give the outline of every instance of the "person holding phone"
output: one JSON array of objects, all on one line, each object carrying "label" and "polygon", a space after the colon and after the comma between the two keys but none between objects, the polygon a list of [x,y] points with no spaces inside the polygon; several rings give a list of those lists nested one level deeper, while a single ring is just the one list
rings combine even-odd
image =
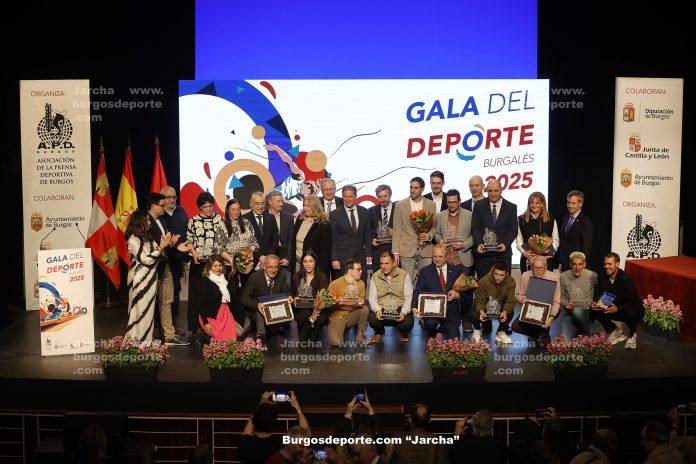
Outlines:
[{"label": "person holding phone", "polygon": [[493,430],[494,422],[492,413],[487,410],[480,410],[471,417],[466,419],[460,419],[455,426],[454,434],[459,437],[450,448],[449,453],[449,463],[472,462],[485,462],[489,464],[502,464],[506,462],[504,446],[498,440],[493,437]]},{"label": "person holding phone", "polygon": [[416,404],[411,408],[406,424],[406,430],[405,435],[411,436],[412,440],[403,439],[401,443],[395,446],[393,457],[395,462],[402,463],[416,462],[420,464],[437,464],[447,462],[448,450],[444,444],[422,444],[422,440],[434,439],[438,436],[430,432],[430,427],[431,417],[428,407],[424,404]]},{"label": "person holding phone", "polygon": [[[271,400],[276,392],[266,390],[261,396],[259,404],[247,422],[241,436],[238,450],[241,464],[265,464],[268,459],[280,451],[283,446],[282,441],[282,436],[272,434],[278,415],[278,406]],[[289,404],[297,412],[298,428],[304,430],[297,434],[310,434],[310,428],[295,395],[291,390]]]}]

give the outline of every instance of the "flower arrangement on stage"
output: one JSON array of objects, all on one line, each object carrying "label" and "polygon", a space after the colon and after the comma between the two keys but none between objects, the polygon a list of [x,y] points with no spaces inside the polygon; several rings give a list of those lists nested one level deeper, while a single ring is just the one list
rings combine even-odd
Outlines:
[{"label": "flower arrangement on stage", "polygon": [[[428,210],[419,210],[410,212],[410,218],[415,230],[419,234],[424,233],[428,233],[432,227],[434,218],[432,213]],[[426,242],[419,241],[421,248]]]},{"label": "flower arrangement on stage", "polygon": [[561,336],[554,338],[546,348],[547,352],[550,356],[549,362],[552,366],[556,366],[561,368],[591,366],[608,364],[611,354],[611,346],[605,333],[592,336],[586,336],[582,335],[569,340]]},{"label": "flower arrangement on stage", "polygon": [[267,349],[259,339],[255,340],[248,338],[242,341],[227,341],[213,340],[207,345],[203,347],[202,353],[207,367],[212,369],[233,368],[242,368],[247,370],[263,368],[264,362],[263,354]]},{"label": "flower arrangement on stage", "polygon": [[103,367],[111,367],[142,366],[147,368],[156,367],[163,365],[169,356],[168,349],[166,345],[157,340],[150,342],[142,342],[127,335],[125,337],[121,336],[117,336],[106,340],[101,340],[100,345],[102,353],[101,362]]},{"label": "flower arrangement on stage", "polygon": [[643,305],[645,309],[644,319],[644,323],[649,326],[657,326],[664,331],[679,331],[682,321],[682,313],[680,309],[680,305],[676,304],[671,300],[665,300],[662,296],[656,299],[649,295],[643,301]]},{"label": "flower arrangement on stage", "polygon": [[457,368],[468,367],[477,367],[486,366],[488,360],[490,356],[490,344],[485,341],[480,341],[451,339],[443,342],[439,334],[436,338],[432,338],[428,340],[426,350],[426,357],[430,366],[434,368],[443,367],[453,367]]},{"label": "flower arrangement on stage", "polygon": [[549,250],[552,244],[552,237],[537,235],[533,235],[529,237],[528,242],[529,248],[532,253],[543,256],[549,254]]}]

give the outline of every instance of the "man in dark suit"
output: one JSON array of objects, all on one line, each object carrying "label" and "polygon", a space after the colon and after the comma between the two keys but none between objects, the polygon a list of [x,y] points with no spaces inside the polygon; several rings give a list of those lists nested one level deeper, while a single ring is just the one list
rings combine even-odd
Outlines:
[{"label": "man in dark suit", "polygon": [[475,175],[469,179],[469,189],[472,197],[465,201],[461,203],[461,207],[469,211],[473,212],[473,208],[476,202],[484,198],[483,193],[484,186],[482,177]]},{"label": "man in dark suit", "polygon": [[332,250],[331,254],[333,274],[335,279],[343,275],[346,263],[351,259],[361,263],[363,271],[362,278],[365,282],[367,276],[366,269],[368,264],[372,265],[371,226],[368,212],[366,208],[356,205],[357,191],[356,186],[347,185],[342,188],[343,206],[333,211],[330,216],[330,221],[332,236]]},{"label": "man in dark suit", "polygon": [[447,209],[446,199],[443,191],[444,181],[444,174],[440,171],[435,171],[431,173],[430,178],[431,193],[424,195],[424,197],[434,202],[436,206],[436,214]]},{"label": "man in dark suit", "polygon": [[[165,212],[160,221],[164,221],[165,229],[169,231],[174,235],[180,235],[180,241],[185,240],[188,222],[188,216],[185,210],[176,203],[177,197],[176,190],[170,186],[165,186],[159,191],[165,198]],[[178,318],[180,300],[181,282],[185,263],[189,261],[190,257],[187,253],[183,253],[175,248],[171,248],[168,257],[173,278],[174,294],[171,311],[173,322],[175,326]]]},{"label": "man in dark suit", "polygon": [[[382,184],[377,187],[375,191],[380,204],[372,206],[368,210],[371,227],[373,272],[377,272],[380,268],[380,256],[383,251],[391,251],[392,244],[391,239],[393,232],[394,210],[396,204],[391,202],[392,191],[389,185]],[[383,231],[388,231],[389,241],[383,240],[378,242],[378,233],[381,226]]]},{"label": "man in dark suit", "polygon": [[287,272],[288,278],[291,274],[289,269],[290,261],[290,243],[292,239],[294,226],[294,217],[289,213],[283,211],[283,206],[284,202],[282,193],[275,189],[267,194],[266,198],[268,205],[268,212],[273,216],[279,231],[279,242],[277,254],[280,259],[279,265]]},{"label": "man in dark suit", "polygon": [[[453,288],[454,283],[464,270],[462,266],[446,264],[447,248],[443,243],[433,246],[432,264],[425,266],[419,273],[413,293],[411,305],[413,314],[421,319],[421,325],[428,333],[428,337],[434,337],[438,329],[443,333],[444,339],[460,338],[459,328],[462,320],[462,315],[460,307],[460,295]],[[419,312],[418,299],[421,293],[442,293],[447,295],[446,318],[425,317]]]},{"label": "man in dark suit", "polygon": [[254,251],[254,267],[261,261],[265,261],[265,257],[270,254],[277,254],[279,243],[279,233],[276,221],[274,216],[265,210],[266,201],[262,191],[252,193],[250,200],[252,210],[243,215],[253,226],[255,235],[259,245],[258,249]]},{"label": "man in dark suit", "polygon": [[[472,232],[476,254],[475,268],[479,279],[488,274],[494,263],[500,259],[507,261],[511,267],[512,249],[512,244],[516,239],[518,230],[517,213],[516,205],[502,198],[502,189],[499,180],[490,180],[487,186],[488,197],[477,202],[472,215]],[[496,236],[498,245],[494,250],[486,251],[484,247],[484,235],[487,229],[494,232]]]},{"label": "man in dark suit", "polygon": [[343,200],[335,196],[336,190],[336,185],[334,179],[326,178],[322,180],[320,185],[322,194],[320,201],[328,218],[330,216],[331,212],[343,206]]},{"label": "man in dark suit", "polygon": [[590,268],[593,234],[593,224],[589,217],[581,210],[584,203],[584,193],[577,190],[573,190],[567,194],[567,207],[569,214],[565,215],[561,226],[559,251],[561,271],[565,271],[570,269],[570,254],[576,251],[582,252],[586,258],[587,267]]},{"label": "man in dark suit", "polygon": [[290,295],[290,291],[284,271],[279,268],[279,256],[272,254],[266,256],[264,268],[253,273],[246,282],[241,296],[240,301],[246,313],[248,323],[245,323],[245,336],[252,338],[264,335],[267,342],[272,341],[275,336],[280,335],[284,337],[289,336],[290,322],[278,323],[266,326],[262,306],[259,301],[259,297],[278,294]]}]

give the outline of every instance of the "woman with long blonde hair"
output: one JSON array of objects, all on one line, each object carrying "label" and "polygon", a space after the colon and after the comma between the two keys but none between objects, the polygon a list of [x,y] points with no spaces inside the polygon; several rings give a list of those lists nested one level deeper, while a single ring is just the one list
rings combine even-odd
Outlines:
[{"label": "woman with long blonde hair", "polygon": [[303,202],[303,209],[295,223],[293,235],[290,245],[291,271],[295,272],[299,271],[303,256],[309,251],[313,251],[317,258],[316,268],[328,276],[331,269],[330,257],[331,249],[331,230],[329,221],[319,200],[315,195],[309,195]]},{"label": "woman with long blonde hair", "polygon": [[545,196],[540,192],[533,192],[528,198],[528,205],[526,210],[518,219],[518,233],[516,241],[517,250],[521,253],[520,271],[524,272],[529,269],[529,265],[536,255],[529,249],[528,239],[533,236],[546,237],[551,238],[551,245],[546,255],[543,256],[547,259],[548,270],[556,269],[558,263],[555,255],[559,245],[559,237],[558,228],[555,219],[548,210]]}]

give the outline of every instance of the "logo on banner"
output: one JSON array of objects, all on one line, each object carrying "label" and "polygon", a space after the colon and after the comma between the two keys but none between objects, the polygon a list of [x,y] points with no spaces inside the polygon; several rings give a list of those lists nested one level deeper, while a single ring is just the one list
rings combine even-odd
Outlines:
[{"label": "logo on banner", "polygon": [[623,169],[621,173],[620,178],[620,185],[621,185],[625,188],[627,188],[631,186],[633,182],[633,175],[631,171],[627,169]]},{"label": "logo on banner", "polygon": [[641,146],[641,138],[639,133],[632,133],[629,138],[629,144],[630,150],[634,151],[635,152],[640,152]]},{"label": "logo on banner", "polygon": [[660,254],[658,252],[661,245],[661,236],[654,224],[650,224],[643,221],[642,215],[637,214],[635,226],[629,230],[626,241],[629,251],[627,255],[628,258],[659,258]]},{"label": "logo on banner", "polygon": [[41,142],[37,148],[40,149],[74,149],[75,147],[70,140],[73,133],[73,127],[69,119],[61,112],[54,111],[50,103],[45,103],[45,115],[38,124],[37,130],[37,134]]},{"label": "logo on banner", "polygon": [[635,119],[635,109],[632,103],[629,102],[624,105],[623,112],[623,121],[628,122],[633,122]]},{"label": "logo on banner", "polygon": [[39,212],[35,212],[31,214],[30,225],[31,223],[31,229],[35,231],[35,232],[39,232],[43,227],[43,217],[41,213]]}]

